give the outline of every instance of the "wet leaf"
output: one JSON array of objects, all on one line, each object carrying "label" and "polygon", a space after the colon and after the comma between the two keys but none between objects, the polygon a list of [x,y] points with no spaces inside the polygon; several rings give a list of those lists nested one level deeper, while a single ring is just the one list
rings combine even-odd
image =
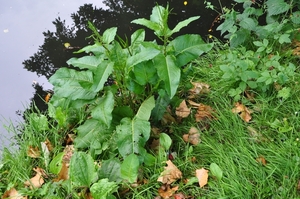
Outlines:
[{"label": "wet leaf", "polygon": [[164,170],[160,175],[157,181],[160,182],[162,182],[164,184],[170,184],[176,181],[181,178],[182,178],[182,172],[173,164],[171,160],[169,160],[166,162],[167,166]]},{"label": "wet leaf", "polygon": [[31,157],[32,158],[39,158],[41,155],[41,151],[40,153],[39,147],[37,147],[29,146],[27,152],[27,156]]},{"label": "wet leaf", "polygon": [[176,108],[176,112],[175,113],[178,117],[183,118],[185,118],[189,116],[190,114],[190,108],[187,107],[186,102],[184,99],[180,104],[179,107]]},{"label": "wet leaf", "polygon": [[198,179],[200,188],[201,188],[207,184],[208,178],[208,173],[209,171],[203,168],[199,169],[197,169],[196,172],[196,176]]},{"label": "wet leaf", "polygon": [[235,106],[232,110],[233,113],[239,114],[239,115],[245,122],[249,122],[252,118],[251,116],[251,112],[247,109],[247,107],[242,104],[238,102],[234,104],[236,105]]},{"label": "wet leaf", "polygon": [[41,168],[37,167],[33,169],[36,173],[36,175],[29,180],[24,183],[24,184],[27,188],[28,185],[30,188],[31,189],[36,188],[40,188],[44,183],[43,175],[44,176],[46,176],[45,171]]},{"label": "wet leaf", "polygon": [[164,199],[168,199],[172,197],[174,193],[178,190],[179,186],[176,186],[171,188],[171,186],[167,184],[168,185],[162,185],[158,190],[159,195]]}]

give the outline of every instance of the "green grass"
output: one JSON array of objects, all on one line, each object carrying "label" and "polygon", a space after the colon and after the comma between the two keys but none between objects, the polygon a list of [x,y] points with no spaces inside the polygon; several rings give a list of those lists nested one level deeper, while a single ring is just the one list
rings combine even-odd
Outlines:
[{"label": "green grass", "polygon": [[[211,86],[211,93],[200,96],[196,101],[209,105],[215,110],[216,119],[209,122],[209,127],[201,131],[201,143],[195,147],[187,144],[182,140],[182,136],[192,126],[202,127],[201,123],[196,123],[192,115],[182,121],[182,123],[170,125],[165,129],[171,129],[169,134],[173,141],[171,150],[177,152],[178,156],[172,161],[183,172],[183,179],[173,184],[180,186],[178,191],[188,196],[211,199],[218,198],[247,198],[251,199],[266,198],[300,198],[300,194],[297,186],[300,179],[300,133],[300,85],[296,81],[300,79],[298,70],[294,80],[288,85],[292,91],[290,97],[285,100],[278,98],[276,91],[265,93],[256,93],[254,102],[250,102],[247,98],[243,97],[241,102],[252,110],[252,120],[248,123],[244,122],[238,115],[231,113],[235,103],[232,98],[228,96],[226,89],[229,85],[221,79],[221,73],[218,67],[218,60],[219,54],[215,51],[196,61],[192,71],[187,78],[193,81],[205,82]],[[0,170],[0,194],[14,186],[33,198],[39,198],[48,191],[49,195],[54,195],[59,191],[62,199],[75,190],[68,190],[68,185],[55,184],[50,180],[54,177],[50,174],[43,189],[37,190],[27,190],[23,188],[23,182],[31,178],[35,173],[31,170],[36,166],[42,167],[49,171],[43,157],[34,159],[25,155],[29,145],[37,146],[48,138],[55,147],[52,156],[63,150],[62,141],[67,131],[59,129],[54,125],[49,125],[49,129],[37,131],[35,126],[24,124],[24,132],[18,140],[19,150],[15,153],[4,149]],[[128,188],[124,184],[116,196],[120,198],[155,198],[161,185],[157,180],[165,165],[158,160],[155,166],[142,168],[142,178],[148,181],[137,186]],[[184,180],[193,178],[197,169],[204,168],[210,170],[210,163],[216,163],[224,173],[220,181],[210,173],[207,185],[201,189],[197,182],[185,185]],[[183,85],[179,88],[179,93],[188,93],[187,87]],[[262,156],[266,161],[266,165],[256,160]],[[277,119],[280,124],[273,125]],[[194,157],[196,161],[190,161]],[[78,197],[73,194],[74,199]]]}]

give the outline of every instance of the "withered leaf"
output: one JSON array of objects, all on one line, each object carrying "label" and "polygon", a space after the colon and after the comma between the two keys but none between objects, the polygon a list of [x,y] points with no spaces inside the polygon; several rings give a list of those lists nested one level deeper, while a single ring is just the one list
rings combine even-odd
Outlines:
[{"label": "withered leaf", "polygon": [[208,170],[207,170],[203,168],[199,169],[197,169],[196,172],[196,176],[198,179],[200,188],[201,188],[207,184],[208,180]]},{"label": "withered leaf", "polygon": [[173,164],[171,160],[167,160],[169,161],[166,161],[167,167],[165,167],[164,171],[161,173],[157,181],[160,182],[162,182],[164,184],[170,184],[176,181],[182,177],[182,172]]},{"label": "withered leaf", "polygon": [[267,162],[265,158],[262,156],[260,156],[256,158],[256,161],[264,166],[266,166]]},{"label": "withered leaf", "polygon": [[41,155],[41,151],[40,153],[39,147],[37,147],[29,146],[27,152],[27,156],[34,158],[39,158]]},{"label": "withered leaf", "polygon": [[188,142],[194,145],[196,145],[200,143],[200,141],[201,143],[200,136],[199,130],[195,127],[191,127],[188,134],[184,134],[183,136],[183,140],[186,142]]},{"label": "withered leaf", "polygon": [[177,186],[170,188],[172,187],[168,184],[166,185],[162,185],[158,190],[159,195],[164,199],[168,199],[172,197],[174,193],[178,190],[179,186]]},{"label": "withered leaf", "polygon": [[58,175],[59,176],[52,181],[57,182],[61,181],[59,180],[64,180],[62,181],[69,179],[69,163],[63,162],[62,163],[62,167]]},{"label": "withered leaf", "polygon": [[196,121],[199,122],[203,120],[212,119],[214,119],[214,116],[212,114],[214,111],[210,106],[202,104],[201,102],[197,110],[197,113],[195,115]]},{"label": "withered leaf", "polygon": [[233,113],[239,114],[239,115],[245,122],[249,122],[252,118],[251,116],[251,112],[247,109],[247,107],[242,104],[238,102],[237,103],[236,101],[235,106],[232,110]]},{"label": "withered leaf", "polygon": [[23,196],[19,193],[18,192],[15,188],[10,188],[12,189],[8,190],[2,195],[1,199],[7,199],[5,198],[14,199],[27,199],[27,196]]},{"label": "withered leaf", "polygon": [[176,110],[175,114],[179,117],[184,118],[188,117],[190,114],[190,108],[187,107],[186,102],[184,99],[180,104],[176,109]]},{"label": "withered leaf", "polygon": [[210,89],[209,88],[210,86],[208,84],[200,82],[191,82],[191,83],[193,86],[193,88],[188,91],[190,91],[192,95],[191,97],[193,98],[193,95],[203,94],[208,93]]},{"label": "withered leaf", "polygon": [[30,188],[31,189],[36,188],[40,188],[44,183],[43,175],[45,177],[46,177],[46,173],[45,172],[42,168],[37,167],[33,169],[36,173],[36,175],[29,180],[24,183],[25,186],[29,186]]}]

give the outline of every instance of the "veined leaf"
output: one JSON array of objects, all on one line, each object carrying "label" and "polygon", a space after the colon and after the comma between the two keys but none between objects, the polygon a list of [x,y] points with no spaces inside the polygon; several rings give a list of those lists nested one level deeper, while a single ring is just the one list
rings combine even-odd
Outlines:
[{"label": "veined leaf", "polygon": [[88,53],[92,52],[94,55],[98,56],[104,53],[106,50],[103,46],[97,43],[93,44],[95,45],[89,45],[84,47],[76,52],[74,53],[80,53],[84,52]]},{"label": "veined leaf", "polygon": [[271,16],[274,15],[276,15],[287,12],[290,9],[290,5],[283,0],[269,0],[266,2],[268,14]]},{"label": "veined leaf", "polygon": [[94,84],[93,83],[93,79],[92,72],[90,71],[77,71],[72,69],[64,68],[60,68],[49,80],[49,81],[53,86],[54,84],[54,91],[57,96],[64,97],[68,98],[72,100],[81,99],[92,99],[95,97],[96,93],[92,91],[89,90],[90,85]]},{"label": "veined leaf", "polygon": [[92,183],[97,177],[97,173],[95,170],[94,161],[92,157],[90,155],[83,152],[76,152],[72,155],[71,159],[70,164],[69,174],[70,172],[70,178],[73,183],[78,186],[82,186],[89,187]]},{"label": "veined leaf", "polygon": [[160,30],[160,27],[158,23],[148,20],[144,18],[139,18],[141,19],[136,19],[130,22],[133,23],[137,24],[142,25],[154,31],[155,32]]},{"label": "veined leaf", "polygon": [[160,54],[154,58],[154,65],[156,66],[158,73],[159,77],[164,81],[165,87],[166,90],[171,99],[175,95],[179,84],[181,72],[179,67],[176,64],[176,60],[175,56],[169,55],[166,56],[166,57],[161,54]]},{"label": "veined leaf", "polygon": [[111,91],[108,91],[105,96],[101,98],[96,101],[97,105],[96,106],[92,111],[91,115],[93,119],[96,119],[101,123],[107,126],[107,128],[109,128],[112,120],[112,113],[114,106],[114,97]]},{"label": "veined leaf", "polygon": [[112,193],[117,191],[118,185],[116,182],[109,182],[107,178],[105,178],[98,181],[98,182],[93,184],[90,189],[92,195],[94,199],[106,199],[110,196],[112,196]]},{"label": "veined leaf", "polygon": [[107,44],[111,43],[114,39],[116,35],[117,29],[116,27],[111,27],[113,28],[110,28],[104,31],[103,35],[102,40],[103,43]]},{"label": "veined leaf", "polygon": [[144,41],[145,37],[145,30],[143,29],[138,29],[140,30],[136,30],[131,36],[131,46],[138,45],[139,45],[139,43]]},{"label": "veined leaf", "polygon": [[133,71],[135,78],[134,78],[137,83],[141,85],[145,85],[148,83],[152,84],[152,85],[156,84],[158,80],[157,71],[155,67],[153,65],[152,61],[147,61],[149,62],[144,62],[136,65],[134,66]]},{"label": "veined leaf", "polygon": [[78,136],[76,137],[74,141],[76,149],[77,148],[86,148],[90,147],[90,145],[95,138],[100,139],[101,142],[104,142],[110,135],[111,137],[111,132],[106,126],[95,119],[88,119],[90,120],[86,120],[85,123],[77,128],[78,132]]},{"label": "veined leaf", "polygon": [[131,154],[125,158],[124,161],[121,166],[121,177],[126,180],[128,180],[129,183],[133,183],[137,181],[139,165],[139,160],[136,154]]},{"label": "veined leaf", "polygon": [[178,23],[173,30],[172,29],[168,36],[170,36],[175,33],[178,32],[184,27],[191,23],[191,22],[196,20],[200,18],[200,16],[193,16],[195,17],[190,17],[190,18],[185,20]]},{"label": "veined leaf", "polygon": [[144,101],[141,105],[135,117],[141,120],[145,120],[145,121],[149,120],[151,113],[151,112],[155,105],[155,101],[153,96],[151,96],[151,97]]},{"label": "veined leaf", "polygon": [[111,73],[112,73],[114,64],[113,62],[103,61],[97,68],[93,75],[94,75],[94,83],[92,87],[91,88],[92,91],[97,92],[103,89],[104,85],[108,78]]},{"label": "veined leaf", "polygon": [[85,57],[77,58],[72,58],[67,61],[68,66],[69,65],[72,65],[81,69],[90,69],[92,71],[96,70],[98,65],[103,61],[102,59],[97,56],[83,56]]},{"label": "veined leaf", "polygon": [[157,55],[161,52],[160,51],[156,49],[152,48],[144,48],[142,51],[128,58],[126,63],[127,67],[128,68],[129,68],[135,65],[144,61],[146,61],[152,59]]},{"label": "veined leaf", "polygon": [[121,178],[120,168],[121,164],[119,159],[115,158],[107,160],[104,160],[102,164],[98,171],[99,177],[100,178],[108,178],[109,180],[110,181],[121,182],[122,179]]},{"label": "veined leaf", "polygon": [[186,64],[192,60],[197,58],[202,54],[212,49],[213,45],[212,43],[208,43],[208,44],[203,41],[200,35],[183,35],[176,38],[169,43],[168,46],[172,46],[175,51],[175,55],[177,59],[178,66],[180,67]]},{"label": "veined leaf", "polygon": [[122,123],[120,125],[116,127],[117,137],[117,144],[119,152],[122,156],[122,157],[126,157],[131,154],[140,154],[144,152],[144,146],[146,142],[149,138],[151,129],[150,124],[148,121],[142,120],[135,117],[132,121],[130,118],[123,118],[120,123]]}]

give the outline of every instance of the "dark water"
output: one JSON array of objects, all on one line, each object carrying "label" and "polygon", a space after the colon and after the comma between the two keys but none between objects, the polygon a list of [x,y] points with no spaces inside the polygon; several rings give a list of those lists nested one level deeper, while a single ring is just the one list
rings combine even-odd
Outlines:
[{"label": "dark water", "polygon": [[[35,103],[41,111],[46,110],[47,106],[42,99],[47,95],[51,86],[46,80],[58,69],[66,65],[66,61],[70,58],[74,56],[74,51],[91,43],[91,39],[85,39],[92,34],[87,25],[87,21],[92,21],[97,27],[101,33],[108,28],[115,26],[118,27],[118,35],[123,38],[129,37],[136,30],[143,27],[129,22],[138,18],[149,18],[153,7],[157,4],[165,6],[168,4],[172,10],[169,21],[170,28],[173,28],[178,22],[193,16],[202,16],[199,20],[193,22],[187,27],[183,28],[179,34],[196,33],[201,35],[207,41],[209,33],[219,37],[219,33],[215,29],[219,25],[218,16],[222,11],[221,7],[231,7],[232,1],[210,0],[211,4],[215,6],[216,11],[207,8],[203,0],[172,0],[168,1],[162,0],[155,1],[147,0],[107,0],[102,3],[98,3],[85,1],[75,3],[68,0],[62,1],[56,1],[57,7],[45,4],[45,8],[34,16],[31,16],[31,22],[50,13],[51,20],[42,23],[49,23],[41,30],[34,25],[16,24],[22,27],[32,29],[31,33],[23,35],[21,30],[12,36],[11,43],[5,43],[7,40],[6,36],[10,34],[10,29],[3,26],[3,35],[5,32],[5,37],[1,37],[1,42],[2,46],[14,46],[9,54],[10,58],[10,65],[14,58],[19,56],[18,50],[24,49],[23,59],[16,64],[20,72],[22,69],[22,75],[15,74],[13,82],[17,82],[27,76],[26,82],[16,86],[16,83],[5,83],[7,91],[17,93],[9,100],[16,100],[16,103],[22,104],[19,97],[21,95],[26,102],[23,106],[10,107],[10,109],[5,105],[10,103],[1,96],[1,114],[5,119],[7,115],[14,120],[18,118],[21,122],[24,112],[28,111],[27,107]],[[8,4],[0,9],[1,13],[6,13],[1,9],[17,9],[19,14],[18,20],[25,16],[19,13],[30,12],[30,9],[42,9],[26,3],[26,7],[22,7],[16,2],[11,1],[15,7]],[[150,31],[146,31],[146,39],[151,40],[156,39],[155,35]],[[6,140],[4,145],[8,143],[4,135],[6,133],[4,129],[0,129],[1,141]],[[29,39],[33,40],[29,49],[23,45]],[[66,49],[63,44],[69,42],[74,49]],[[73,13],[66,17],[65,8]],[[1,71],[1,77],[6,76],[5,70]],[[1,18],[0,24],[6,22]],[[21,42],[16,39],[22,36]],[[16,112],[18,110],[19,118],[15,112]],[[32,86],[32,82],[37,82]],[[26,84],[26,89],[22,88]],[[10,116],[13,111],[14,116]],[[32,34],[36,36],[32,38]],[[35,42],[39,39],[39,43]],[[10,110],[10,114],[6,113]]]}]

